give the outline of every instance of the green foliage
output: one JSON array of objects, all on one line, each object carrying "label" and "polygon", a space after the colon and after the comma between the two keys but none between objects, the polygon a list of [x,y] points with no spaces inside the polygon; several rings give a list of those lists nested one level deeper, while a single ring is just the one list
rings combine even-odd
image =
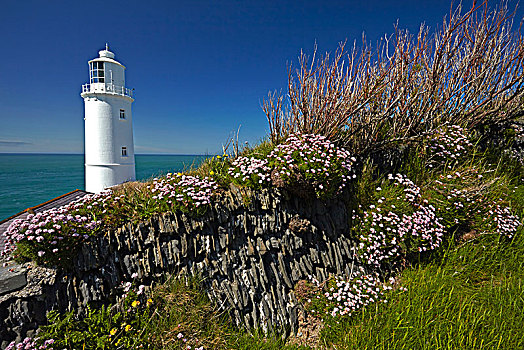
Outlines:
[{"label": "green foliage", "polygon": [[256,145],[252,147],[247,147],[242,150],[239,154],[239,156],[250,157],[254,157],[258,159],[264,159],[268,157],[268,155],[272,152],[275,147],[275,145],[271,142],[266,140],[262,140],[261,142]]},{"label": "green foliage", "polygon": [[47,339],[54,339],[54,346],[59,349],[174,349],[211,349],[299,349],[303,347],[285,345],[286,340],[277,334],[264,334],[257,330],[247,332],[234,327],[228,316],[221,311],[210,301],[201,284],[201,279],[194,277],[170,278],[163,284],[154,288],[152,297],[145,302],[145,297],[138,297],[136,292],[131,290],[124,299],[120,307],[102,307],[98,309],[89,308],[84,318],[77,318],[72,311],[61,315],[55,311],[48,312],[48,325],[41,328],[38,341],[42,343]]},{"label": "green foliage", "polygon": [[134,307],[130,305],[125,305],[123,310],[116,311],[104,306],[98,309],[93,309],[88,306],[87,313],[84,318],[77,318],[72,311],[62,315],[55,311],[49,312],[47,316],[49,325],[42,327],[42,331],[39,335],[41,342],[45,339],[55,339],[54,347],[62,349],[148,349],[147,343],[148,335],[146,331],[148,327],[151,311],[148,307]]},{"label": "green foliage", "polygon": [[408,150],[405,155],[399,168],[398,172],[404,174],[416,183],[419,184],[423,183],[430,175],[433,171],[431,167],[428,166],[427,155],[426,153],[427,149],[426,145],[423,143],[418,143],[413,145],[408,145]]},{"label": "green foliage", "polygon": [[399,282],[402,287],[387,294],[388,303],[366,308],[352,319],[341,322],[324,333],[324,340],[331,348],[344,349],[482,349],[486,348],[509,349],[524,348],[524,334],[521,326],[524,322],[524,264],[524,238],[522,227],[519,233],[511,243],[506,243],[497,236],[484,236],[475,243],[457,247],[450,246],[442,262],[434,262],[427,265],[405,270],[401,275]]},{"label": "green foliage", "polygon": [[222,156],[218,155],[207,159],[193,172],[201,176],[209,176],[222,188],[228,188],[232,180],[228,172],[231,165],[231,160],[228,154],[224,153]]}]

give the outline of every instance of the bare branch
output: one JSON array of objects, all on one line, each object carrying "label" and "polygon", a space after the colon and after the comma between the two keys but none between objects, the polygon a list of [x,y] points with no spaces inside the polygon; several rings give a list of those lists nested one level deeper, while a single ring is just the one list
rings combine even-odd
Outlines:
[{"label": "bare branch", "polygon": [[515,11],[509,12],[505,3],[501,3],[497,9],[490,11],[485,0],[463,13],[461,5],[451,8],[448,16],[444,17],[442,25],[431,35],[423,23],[415,36],[395,26],[394,34],[384,36],[374,50],[362,37],[363,46],[359,51],[354,44],[349,54],[345,50],[346,43],[342,43],[333,55],[328,53],[318,59],[316,45],[311,59],[301,51],[296,70],[288,69],[288,96],[270,93],[262,105],[269,124],[271,141],[277,143],[290,133],[296,132],[321,134],[357,153],[366,153],[393,143],[416,139],[445,123],[459,124],[471,128],[481,125],[505,123],[524,114],[524,41],[520,31],[511,32]]}]

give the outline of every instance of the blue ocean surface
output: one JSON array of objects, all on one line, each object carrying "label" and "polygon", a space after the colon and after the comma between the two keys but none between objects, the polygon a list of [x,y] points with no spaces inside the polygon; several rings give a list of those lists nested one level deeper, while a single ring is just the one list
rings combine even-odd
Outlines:
[{"label": "blue ocean surface", "polygon": [[[24,210],[76,189],[84,189],[84,154],[0,154],[0,220],[8,217]],[[135,155],[137,180],[146,180],[170,172],[178,172],[199,164],[208,156],[198,155]]]}]

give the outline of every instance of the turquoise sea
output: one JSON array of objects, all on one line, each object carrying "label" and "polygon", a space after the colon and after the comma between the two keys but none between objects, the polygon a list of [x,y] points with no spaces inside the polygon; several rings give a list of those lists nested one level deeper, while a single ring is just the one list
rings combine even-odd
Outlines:
[{"label": "turquoise sea", "polygon": [[[0,220],[4,219],[25,209],[39,204],[76,189],[84,189],[84,154],[0,154]],[[197,165],[207,157],[200,155],[135,155],[137,180],[144,180],[170,172],[175,172],[187,169],[193,165]]]}]

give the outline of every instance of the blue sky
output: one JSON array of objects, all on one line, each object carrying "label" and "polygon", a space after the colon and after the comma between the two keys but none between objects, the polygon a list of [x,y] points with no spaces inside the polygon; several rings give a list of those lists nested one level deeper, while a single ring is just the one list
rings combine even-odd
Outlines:
[{"label": "blue sky", "polygon": [[[255,143],[267,134],[267,123],[260,103],[270,90],[286,90],[288,62],[295,62],[301,50],[311,54],[316,42],[320,52],[334,51],[342,40],[360,43],[363,31],[372,44],[386,33],[391,33],[397,20],[401,28],[416,32],[423,21],[433,29],[449,11],[450,2],[437,0],[355,1],[272,1],[268,0],[250,1],[95,1],[31,1],[3,0],[0,13],[1,46],[0,53],[0,152],[32,153],[83,153],[83,101],[79,95],[82,84],[88,82],[88,60],[95,58],[107,42],[119,61],[127,66],[126,77],[128,87],[135,88],[133,116],[136,153],[212,154],[218,151],[229,135],[240,127],[240,140]],[[468,9],[472,2],[465,0],[464,7]],[[510,8],[517,2],[510,1]]]}]

